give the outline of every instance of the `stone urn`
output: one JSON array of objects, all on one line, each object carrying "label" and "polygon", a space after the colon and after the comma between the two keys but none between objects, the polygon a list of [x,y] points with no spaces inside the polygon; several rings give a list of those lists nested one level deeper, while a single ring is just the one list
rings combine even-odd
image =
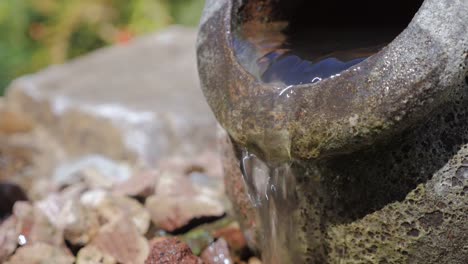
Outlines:
[{"label": "stone urn", "polygon": [[208,0],[201,23],[197,47],[199,72],[204,94],[216,117],[228,134],[223,145],[226,188],[252,247],[260,251],[266,264],[320,263],[468,263],[468,249],[468,0],[353,1],[249,0]]}]

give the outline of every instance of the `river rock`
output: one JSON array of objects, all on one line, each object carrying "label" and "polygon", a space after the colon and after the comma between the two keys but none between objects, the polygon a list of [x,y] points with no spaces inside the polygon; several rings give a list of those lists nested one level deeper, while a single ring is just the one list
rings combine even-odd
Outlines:
[{"label": "river rock", "polygon": [[113,189],[113,193],[120,195],[125,195],[135,197],[141,197],[145,198],[153,194],[155,189],[156,183],[159,176],[159,172],[155,170],[140,170],[142,171],[137,171],[133,173],[131,177],[126,181],[116,185]]},{"label": "river rock", "polygon": [[226,209],[225,199],[223,191],[224,190],[220,175],[206,175],[212,171],[217,171],[217,169],[208,169],[213,166],[217,168],[219,161],[217,158],[206,164],[201,163],[180,157],[174,157],[160,162],[160,173],[155,190],[155,194],[147,198],[145,205],[151,216],[152,222],[157,226],[171,232],[183,227],[189,223],[192,219],[207,217],[220,217],[225,213]]},{"label": "river rock", "polygon": [[91,246],[86,246],[81,249],[80,250],[77,255],[77,259],[76,263],[79,264],[93,264],[97,263],[104,264],[117,264],[117,262],[115,258],[110,255],[105,253],[94,246],[90,245]]},{"label": "river rock", "polygon": [[33,154],[36,150],[34,147],[16,144],[12,143],[9,137],[6,138],[0,137],[0,158],[2,161],[0,164],[0,180],[4,181],[13,179],[17,180],[16,176],[20,175],[25,172],[32,167],[33,163]]},{"label": "river rock", "polygon": [[39,264],[43,263],[54,264],[73,264],[75,260],[72,254],[65,249],[58,247],[53,246],[46,243],[36,243],[36,244],[25,246],[18,249],[15,253],[5,264]]},{"label": "river rock", "polygon": [[248,264],[262,264],[262,263],[258,258],[254,257],[252,258],[250,258],[248,262]]},{"label": "river rock", "polygon": [[10,217],[0,222],[0,263],[5,262],[10,255],[13,254],[17,247],[19,233],[16,228],[16,217]]},{"label": "river rock", "polygon": [[150,224],[150,215],[143,205],[138,202],[137,200],[124,196],[115,195],[97,190],[98,191],[91,191],[84,194],[81,199],[82,203],[86,205],[89,208],[93,208],[98,215],[102,222],[106,223],[115,221],[119,218],[124,217],[131,221],[136,228],[139,234],[143,235],[148,231]]},{"label": "river rock", "polygon": [[77,159],[58,165],[54,172],[53,179],[53,183],[60,187],[83,181],[89,189],[96,189],[100,188],[105,189],[109,189],[128,180],[131,176],[132,170],[128,164],[112,160],[106,157],[99,155],[87,155]]},{"label": "river rock", "polygon": [[40,72],[20,78],[14,81],[7,91],[7,100],[12,109],[25,114],[26,118],[33,120],[47,128],[73,157],[93,153],[102,154],[113,159],[135,161],[145,164],[153,164],[163,156],[175,154],[188,155],[196,155],[204,150],[215,148],[216,122],[201,93],[197,74],[195,52],[196,30],[179,27],[172,27],[163,32],[137,39],[127,45],[109,47],[60,66],[52,66]]},{"label": "river rock", "polygon": [[201,256],[201,257],[205,264],[228,264],[233,263],[233,261],[231,257],[229,249],[228,244],[224,239],[218,239],[216,242],[212,243],[209,247],[204,250]]},{"label": "river rock", "polygon": [[98,214],[93,210],[82,205],[78,199],[74,199],[72,200],[67,200],[63,205],[59,213],[56,217],[58,222],[57,228],[62,229],[64,233],[64,237],[70,244],[75,245],[83,245],[89,242],[96,234],[101,226],[100,220]]},{"label": "river rock", "polygon": [[246,248],[247,245],[246,240],[238,223],[234,222],[227,226],[217,230],[213,233],[213,236],[218,239],[223,238],[221,239],[225,240],[231,249],[238,252]]},{"label": "river rock", "polygon": [[[50,220],[46,213],[39,206],[31,204],[28,202],[17,202],[14,207],[14,215],[17,220],[16,228],[19,233],[18,240],[19,245],[23,246],[26,245],[33,245],[37,243],[46,243],[50,245],[60,247],[64,246],[63,231],[57,228]],[[54,208],[53,211],[57,212]]]},{"label": "river rock", "polygon": [[105,255],[111,256],[119,263],[137,264],[144,263],[148,256],[149,250],[148,242],[138,231],[136,227],[130,219],[122,215],[122,216],[103,226],[92,240],[91,245],[95,247]]},{"label": "river rock", "polygon": [[33,122],[27,117],[23,114],[16,112],[11,111],[7,109],[1,109],[4,108],[0,106],[0,134],[4,134],[9,135],[19,133],[26,133],[31,131],[34,127]]},{"label": "river rock", "polygon": [[45,198],[50,192],[56,190],[49,180],[57,164],[63,161],[66,155],[61,147],[49,133],[42,127],[35,125],[33,130],[16,131],[10,130],[10,133],[2,133],[0,130],[0,158],[3,162],[0,162],[0,181],[20,186],[31,200],[37,200]]},{"label": "river rock", "polygon": [[203,264],[202,260],[195,256],[192,252],[188,245],[184,243],[177,238],[158,238],[151,241],[151,249],[149,257],[146,259],[145,264]]}]

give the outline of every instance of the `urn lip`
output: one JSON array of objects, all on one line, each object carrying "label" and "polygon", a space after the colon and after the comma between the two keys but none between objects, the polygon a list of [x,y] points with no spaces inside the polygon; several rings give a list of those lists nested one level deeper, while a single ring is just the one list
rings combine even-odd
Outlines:
[{"label": "urn lip", "polygon": [[244,145],[254,145],[261,153],[273,152],[277,157],[302,159],[319,158],[342,153],[348,153],[372,144],[373,142],[393,136],[421,120],[444,102],[455,99],[461,91],[466,73],[466,53],[468,49],[468,28],[462,17],[468,17],[468,3],[463,0],[448,1],[426,0],[409,24],[394,40],[377,53],[358,64],[342,72],[334,78],[327,78],[317,83],[287,86],[283,84],[261,82],[243,65],[232,47],[236,32],[234,27],[237,22],[239,9],[246,1],[235,1],[220,0],[214,12],[209,0],[201,26],[198,47],[198,60],[202,85],[205,95],[217,118],[235,141]]}]

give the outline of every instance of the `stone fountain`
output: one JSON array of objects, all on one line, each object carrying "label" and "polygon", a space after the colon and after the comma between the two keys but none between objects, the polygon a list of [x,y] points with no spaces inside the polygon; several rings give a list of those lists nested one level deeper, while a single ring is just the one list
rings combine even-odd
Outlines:
[{"label": "stone fountain", "polygon": [[204,94],[216,117],[228,134],[224,145],[226,182],[227,190],[252,246],[261,251],[265,263],[465,263],[468,258],[468,122],[468,0],[426,0],[396,1],[386,4],[369,1],[324,1],[238,0],[208,0],[201,23],[197,49],[199,70]]}]

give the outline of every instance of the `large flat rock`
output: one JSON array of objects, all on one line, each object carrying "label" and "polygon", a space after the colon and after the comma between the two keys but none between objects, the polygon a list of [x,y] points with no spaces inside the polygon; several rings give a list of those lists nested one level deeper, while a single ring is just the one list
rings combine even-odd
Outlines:
[{"label": "large flat rock", "polygon": [[44,125],[50,131],[73,157],[93,153],[103,154],[116,159],[141,162],[145,164],[153,164],[163,157],[174,155],[184,155],[189,156],[215,148],[216,122],[199,89],[195,50],[196,30],[178,27],[172,27],[166,31],[137,39],[127,45],[106,48],[63,65],[53,66],[35,74],[22,77],[14,81],[7,91],[7,99],[9,106],[26,114],[38,123]]}]

